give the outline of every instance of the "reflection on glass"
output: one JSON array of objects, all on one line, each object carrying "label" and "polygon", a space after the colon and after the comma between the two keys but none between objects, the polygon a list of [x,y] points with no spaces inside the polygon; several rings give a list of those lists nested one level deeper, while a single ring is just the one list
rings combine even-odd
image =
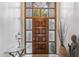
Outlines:
[{"label": "reflection on glass", "polygon": [[26,7],[32,7],[32,2],[26,2]]},{"label": "reflection on glass", "polygon": [[55,31],[49,31],[49,41],[55,41]]},{"label": "reflection on glass", "polygon": [[55,42],[49,42],[49,53],[55,53]]},{"label": "reflection on glass", "polygon": [[32,9],[26,9],[26,17],[32,17]]},{"label": "reflection on glass", "polygon": [[42,9],[41,12],[41,16],[48,16],[48,9]]},{"label": "reflection on glass", "polygon": [[40,9],[33,9],[33,16],[40,16]]},{"label": "reflection on glass", "polygon": [[26,19],[26,29],[32,29],[32,19]]},{"label": "reflection on glass", "polygon": [[46,2],[34,2],[33,5],[33,7],[38,8],[48,8],[48,3]]},{"label": "reflection on glass", "polygon": [[49,8],[54,8],[55,6],[55,2],[50,2],[49,4]]},{"label": "reflection on glass", "polygon": [[49,29],[55,29],[55,19],[49,19]]},{"label": "reflection on glass", "polygon": [[26,31],[26,41],[32,41],[32,31]]},{"label": "reflection on glass", "polygon": [[26,53],[32,53],[32,43],[26,43]]},{"label": "reflection on glass", "polygon": [[53,9],[49,9],[49,17],[55,17],[55,10]]}]

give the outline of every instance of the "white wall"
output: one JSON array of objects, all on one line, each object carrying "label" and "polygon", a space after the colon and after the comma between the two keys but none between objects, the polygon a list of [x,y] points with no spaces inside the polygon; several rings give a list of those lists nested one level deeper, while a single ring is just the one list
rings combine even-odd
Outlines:
[{"label": "white wall", "polygon": [[12,48],[17,46],[18,44],[17,39],[16,41],[15,36],[19,31],[20,33],[20,3],[14,3],[8,2],[10,3],[7,2],[3,3],[5,2],[0,2],[0,54],[1,54],[7,50],[7,49]]},{"label": "white wall", "polygon": [[[79,36],[79,3],[74,2],[76,3],[72,2],[64,2],[66,3],[62,2],[60,5],[60,19],[62,22],[62,26],[64,29],[66,33],[67,31],[67,34],[63,37],[66,37],[62,40],[64,40],[64,44],[67,49],[68,52],[68,43],[71,44],[71,37],[73,34],[77,34],[75,35]],[[65,34],[64,32],[63,36]],[[65,26],[64,27],[64,25],[65,25]]]}]

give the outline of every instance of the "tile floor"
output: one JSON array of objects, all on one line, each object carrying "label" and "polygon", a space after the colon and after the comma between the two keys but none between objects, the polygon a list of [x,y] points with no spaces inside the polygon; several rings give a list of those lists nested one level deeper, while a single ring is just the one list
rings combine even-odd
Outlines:
[{"label": "tile floor", "polygon": [[[44,57],[60,57],[58,55],[54,54],[51,54],[47,55],[41,55]],[[31,53],[30,55],[25,55],[22,57],[32,57]],[[42,57],[40,55],[37,57]]]}]

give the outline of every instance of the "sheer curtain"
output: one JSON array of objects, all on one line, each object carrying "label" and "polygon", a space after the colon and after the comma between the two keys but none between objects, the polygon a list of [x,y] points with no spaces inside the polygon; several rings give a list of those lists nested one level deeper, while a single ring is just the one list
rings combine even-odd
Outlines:
[{"label": "sheer curtain", "polygon": [[2,53],[9,49],[14,48],[16,48],[18,46],[18,42],[16,38],[15,39],[15,35],[19,34],[17,33],[20,32],[21,27],[20,29],[20,3],[18,2],[19,3],[13,2],[0,2],[0,53]]},{"label": "sheer curtain", "polygon": [[[58,20],[60,20],[62,24],[63,38],[63,42],[65,47],[66,47],[67,51],[67,53],[69,48],[68,47],[68,43],[71,44],[72,40],[71,42],[71,37],[74,33],[79,39],[79,3],[75,2],[63,2],[61,3],[60,4],[60,19]],[[79,40],[78,38],[77,40]]]}]

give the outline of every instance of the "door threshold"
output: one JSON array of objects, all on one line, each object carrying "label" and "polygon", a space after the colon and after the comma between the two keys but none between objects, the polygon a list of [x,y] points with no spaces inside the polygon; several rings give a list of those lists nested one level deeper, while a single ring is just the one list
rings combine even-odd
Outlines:
[{"label": "door threshold", "polygon": [[48,57],[50,55],[48,54],[32,54],[33,57]]}]

